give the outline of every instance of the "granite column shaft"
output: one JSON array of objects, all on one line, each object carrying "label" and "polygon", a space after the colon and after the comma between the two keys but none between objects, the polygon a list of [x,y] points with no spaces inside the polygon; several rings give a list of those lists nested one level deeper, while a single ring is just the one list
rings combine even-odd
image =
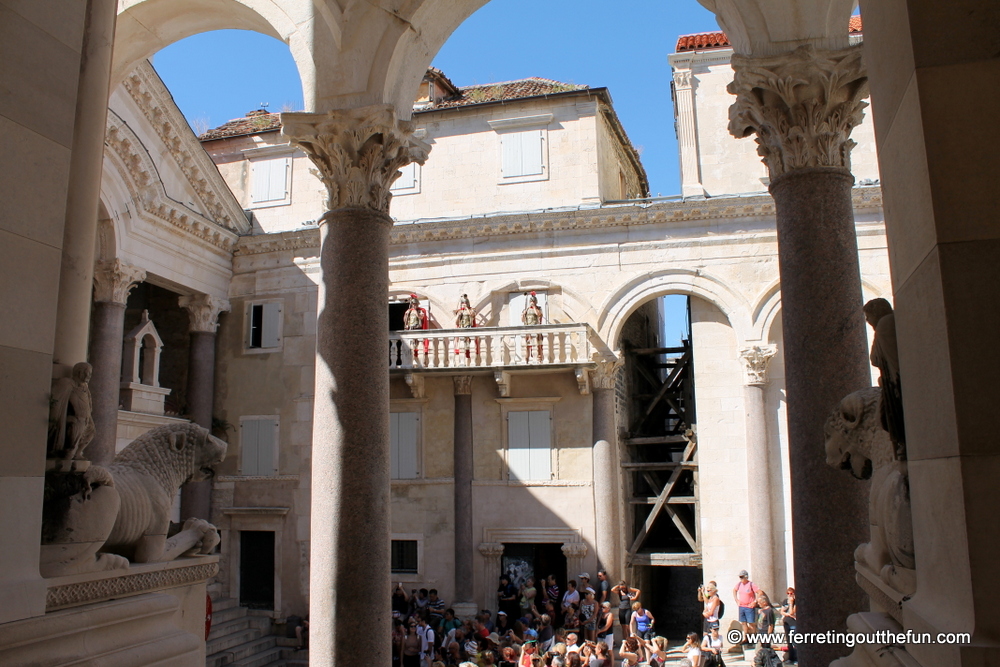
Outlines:
[{"label": "granite column shaft", "polygon": [[455,528],[454,543],[455,583],[454,602],[471,602],[473,598],[473,561],[474,557],[472,480],[474,475],[473,456],[473,428],[472,415],[471,376],[459,376],[454,378],[455,387],[454,442],[454,504]]},{"label": "granite column shaft", "polygon": [[[190,331],[190,339],[187,390],[187,411],[191,421],[211,431],[214,397],[215,357],[216,333],[207,331]],[[194,517],[210,521],[212,480],[189,482],[182,487],[181,500],[181,520]]]},{"label": "granite column shaft", "polygon": [[89,357],[93,370],[90,386],[92,401],[92,416],[95,427],[95,437],[86,450],[86,456],[96,465],[106,465],[114,458],[116,447],[124,326],[125,304],[105,301],[94,302]]},{"label": "granite column shaft", "polygon": [[616,453],[617,436],[614,409],[615,393],[613,388],[593,388],[593,397],[593,437],[595,442],[593,449],[595,525],[596,529],[595,543],[599,565],[609,571],[609,577],[621,576],[619,524],[616,520],[617,513],[619,464]]},{"label": "granite column shaft", "polygon": [[746,446],[750,527],[750,572],[752,580],[772,597],[776,595],[775,584],[774,524],[772,517],[773,498],[769,464],[767,431],[764,416],[764,387],[756,385],[745,385],[744,392]]}]

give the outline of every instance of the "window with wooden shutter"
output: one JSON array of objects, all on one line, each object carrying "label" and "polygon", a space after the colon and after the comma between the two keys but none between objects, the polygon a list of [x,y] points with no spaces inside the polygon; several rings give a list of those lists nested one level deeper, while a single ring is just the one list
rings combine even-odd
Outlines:
[{"label": "window with wooden shutter", "polygon": [[281,158],[255,160],[251,162],[251,205],[284,203],[288,197],[289,173],[292,159],[285,157]]},{"label": "window with wooden shutter", "polygon": [[502,163],[501,169],[503,179],[542,175],[544,171],[544,130],[536,129],[524,131],[504,133],[500,135],[501,141]]},{"label": "window with wooden shutter", "polygon": [[508,426],[508,462],[509,480],[532,481],[549,480],[551,476],[551,412],[547,410],[537,411],[512,411],[507,414]]},{"label": "window with wooden shutter", "polygon": [[278,422],[277,417],[245,417],[241,419],[240,448],[240,473],[245,476],[274,476],[277,470]]},{"label": "window with wooden shutter", "polygon": [[250,302],[247,307],[246,346],[248,350],[257,351],[264,351],[273,350],[281,345],[282,301]]},{"label": "window with wooden shutter", "polygon": [[390,421],[391,479],[413,479],[419,477],[418,452],[418,437],[419,415],[413,412],[390,412]]}]

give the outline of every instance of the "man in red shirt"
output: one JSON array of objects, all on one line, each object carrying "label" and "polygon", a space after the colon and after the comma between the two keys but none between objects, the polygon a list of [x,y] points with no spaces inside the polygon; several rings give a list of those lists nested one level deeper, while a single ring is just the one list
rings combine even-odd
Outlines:
[{"label": "man in red shirt", "polygon": [[742,625],[744,634],[744,641],[746,641],[746,633],[757,633],[756,621],[757,593],[761,590],[754,583],[750,581],[746,570],[742,570],[739,574],[739,582],[733,589],[734,598],[739,608],[739,620]]}]

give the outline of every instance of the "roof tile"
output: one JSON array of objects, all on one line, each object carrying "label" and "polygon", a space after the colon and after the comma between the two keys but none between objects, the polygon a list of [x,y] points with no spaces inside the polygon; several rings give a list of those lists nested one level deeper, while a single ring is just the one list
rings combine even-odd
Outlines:
[{"label": "roof tile", "polygon": [[[721,31],[715,31],[679,36],[676,46],[676,52],[699,51],[726,48],[730,48],[731,44],[726,34]],[[850,16],[849,25],[849,34],[862,34],[862,20],[860,15]]]}]

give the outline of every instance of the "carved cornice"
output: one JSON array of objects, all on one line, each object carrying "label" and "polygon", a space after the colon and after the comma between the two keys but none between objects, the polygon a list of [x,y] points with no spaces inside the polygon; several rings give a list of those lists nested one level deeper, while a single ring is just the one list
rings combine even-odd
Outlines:
[{"label": "carved cornice", "polygon": [[217,224],[190,208],[169,198],[160,181],[156,167],[146,148],[132,129],[109,108],[108,113],[105,154],[113,157],[113,161],[117,161],[130,195],[144,213],[167,223],[224,251],[231,251],[238,237],[236,233]]},{"label": "carved cornice", "polygon": [[772,57],[756,58],[734,55],[731,62],[735,75],[727,90],[738,98],[730,108],[730,133],[739,138],[755,134],[759,154],[768,168],[771,180],[794,169],[826,166],[850,169],[850,153],[856,142],[850,139],[852,129],[861,123],[868,93],[868,81],[860,44],[839,51],[819,51],[810,46],[803,46],[790,53]]},{"label": "carved cornice", "polygon": [[191,132],[184,118],[177,110],[172,98],[149,63],[144,61],[126,78],[122,85],[143,114],[191,185],[200,202],[209,213],[212,220],[227,229],[238,232],[249,230],[249,224],[215,166]]},{"label": "carved cornice", "polygon": [[744,363],[745,377],[746,384],[753,386],[764,386],[767,382],[767,368],[770,361],[775,355],[777,350],[772,346],[765,346],[763,347],[754,345],[740,350],[740,356]]},{"label": "carved cornice", "polygon": [[189,296],[181,296],[178,300],[179,306],[187,310],[189,317],[189,332],[200,332],[215,333],[218,325],[218,315],[222,312],[227,312],[231,310],[231,306],[228,300],[205,294],[198,294]]},{"label": "carved cornice", "polygon": [[429,145],[413,136],[413,122],[397,120],[393,105],[385,104],[352,109],[332,111],[326,114],[304,113],[281,113],[282,134],[306,153],[317,167],[317,174],[329,191],[327,205],[329,211],[347,207],[367,208],[387,214],[391,198],[390,187],[400,174],[399,169],[412,162],[423,164],[430,149]]},{"label": "carved cornice", "polygon": [[501,543],[484,542],[479,545],[478,550],[484,557],[489,558],[499,559],[502,555],[504,551],[504,545]]},{"label": "carved cornice", "polygon": [[596,367],[591,373],[591,381],[593,389],[606,390],[615,389],[616,385],[618,371],[623,365],[623,358],[620,353],[616,356],[612,357],[601,357],[599,354],[595,353],[592,360],[596,363]]},{"label": "carved cornice", "polygon": [[[425,242],[434,243],[446,240],[499,237],[576,230],[597,230],[650,225],[674,225],[681,227],[711,220],[770,217],[775,215],[773,197],[766,195],[633,204],[596,209],[534,212],[483,217],[475,217],[427,222],[395,224],[391,232],[390,245],[402,245]],[[321,236],[317,227],[278,233],[240,237],[235,252],[236,257],[279,252],[313,251],[307,256],[318,256]],[[852,188],[852,200],[855,211],[880,211],[883,205],[880,186]]]},{"label": "carved cornice", "polygon": [[219,569],[217,560],[212,562],[152,571],[125,573],[98,579],[52,586],[48,588],[46,600],[46,612],[54,610],[154,591],[202,582],[217,574]]},{"label": "carved cornice", "polygon": [[99,302],[110,302],[125,305],[130,291],[136,284],[145,280],[146,272],[142,269],[127,264],[116,258],[111,260],[102,260],[97,263],[94,273],[94,301]]},{"label": "carved cornice", "polygon": [[453,376],[454,390],[455,395],[471,395],[472,376],[468,375],[463,376]]}]

